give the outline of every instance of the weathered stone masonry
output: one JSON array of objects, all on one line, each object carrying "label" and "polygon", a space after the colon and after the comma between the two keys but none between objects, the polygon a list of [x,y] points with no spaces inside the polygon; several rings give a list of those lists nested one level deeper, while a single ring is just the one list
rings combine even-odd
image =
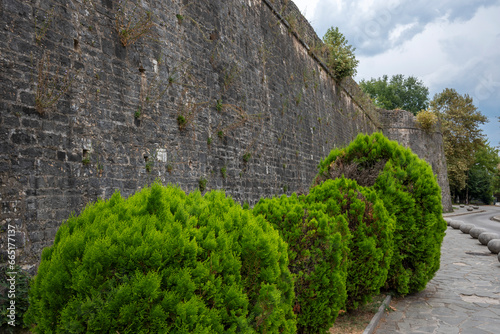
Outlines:
[{"label": "weathered stone masonry", "polygon": [[[223,189],[238,201],[254,203],[261,197],[308,190],[318,163],[334,146],[345,145],[360,132],[371,133],[381,127],[377,117],[358,98],[359,90],[351,79],[336,83],[309,51],[307,44],[319,40],[292,2],[252,0],[202,1],[140,1],[134,16],[123,16],[119,2],[107,0],[0,0],[1,31],[0,36],[0,179],[1,225],[16,224],[17,261],[26,266],[38,263],[42,248],[52,243],[58,226],[73,212],[77,213],[87,204],[99,198],[108,198],[117,188],[126,197],[157,179],[178,185],[188,192],[205,185],[206,189]],[[122,45],[116,29],[116,21],[134,22],[147,12],[153,13],[154,29],[127,46]],[[35,109],[37,99],[51,97],[58,97],[53,106]],[[6,234],[2,232],[1,255],[5,253]],[[307,42],[298,39],[294,31],[299,31]],[[60,86],[51,89],[56,77]],[[293,20],[291,25],[284,25],[284,19]],[[133,1],[128,1],[129,10],[134,8]]]}]

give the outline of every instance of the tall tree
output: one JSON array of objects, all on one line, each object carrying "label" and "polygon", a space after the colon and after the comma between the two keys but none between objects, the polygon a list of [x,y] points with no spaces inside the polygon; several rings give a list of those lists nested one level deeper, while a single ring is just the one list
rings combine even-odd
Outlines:
[{"label": "tall tree", "polygon": [[473,98],[466,94],[462,96],[456,90],[447,88],[442,93],[436,94],[430,104],[432,109],[438,116],[441,122],[443,135],[444,148],[448,169],[448,177],[450,185],[450,190],[454,198],[458,197],[461,192],[466,186],[467,178],[469,169],[474,165],[476,152],[485,145],[484,135],[479,126],[487,122],[487,117],[482,114],[473,103]]},{"label": "tall tree", "polygon": [[499,153],[498,149],[490,146],[489,143],[485,142],[483,147],[479,148],[479,150],[475,152],[474,163],[468,171],[467,174],[466,186],[464,190],[462,190],[460,197],[464,199],[468,202],[472,199],[480,200],[486,204],[490,204],[493,198],[494,188],[496,180],[498,176],[498,165],[500,162]]},{"label": "tall tree", "polygon": [[420,111],[428,108],[429,97],[428,99],[429,90],[423,83],[423,82],[412,76],[405,78],[403,74],[393,75],[389,81],[387,74],[377,79],[372,78],[369,81],[361,80],[359,84],[362,90],[369,95],[378,107],[390,110],[395,109],[403,109],[411,112],[416,115]]}]

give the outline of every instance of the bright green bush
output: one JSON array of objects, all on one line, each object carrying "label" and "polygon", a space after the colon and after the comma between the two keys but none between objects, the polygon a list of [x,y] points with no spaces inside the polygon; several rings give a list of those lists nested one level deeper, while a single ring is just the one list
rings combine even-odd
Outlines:
[{"label": "bright green bush", "polygon": [[30,306],[25,320],[38,333],[66,332],[71,333],[91,332],[104,333],[294,333],[296,320],[292,309],[294,298],[292,277],[288,269],[287,246],[268,222],[261,217],[255,217],[221,192],[209,192],[203,198],[198,191],[187,195],[179,189],[155,184],[125,200],[116,192],[109,201],[100,201],[88,207],[77,217],[72,217],[59,228],[53,246],[43,250],[41,263],[30,290]]},{"label": "bright green bush", "polygon": [[304,195],[299,197],[294,193],[290,198],[284,195],[279,198],[261,199],[253,209],[253,215],[263,215],[280,233],[283,238],[289,245],[288,251],[290,263],[289,267],[295,278],[295,294],[296,298],[294,310],[297,314],[297,323],[298,333],[318,333],[322,331],[326,332],[334,322],[339,312],[343,307],[346,299],[346,291],[347,241],[349,234],[347,227],[347,222],[343,215],[328,216],[326,205],[322,203],[308,204]]},{"label": "bright green bush", "polygon": [[393,249],[393,239],[394,221],[389,215],[382,202],[377,196],[376,192],[370,189],[359,186],[354,180],[341,178],[334,180],[327,180],[320,185],[312,189],[306,200],[314,208],[318,203],[325,204],[327,214],[332,217],[343,215],[347,221],[350,234],[348,245],[349,251],[346,286],[347,294],[346,309],[350,311],[356,309],[370,301],[372,296],[378,294],[386,281],[391,261]]},{"label": "bright green bush", "polygon": [[[29,281],[30,277],[29,273],[17,265],[12,266],[8,264],[0,267],[0,333],[15,333],[17,328],[23,327],[23,316],[28,308],[28,297]],[[13,300],[14,304],[11,303]]]},{"label": "bright green bush", "polygon": [[447,223],[442,219],[441,191],[430,166],[424,161],[420,159],[408,149],[401,146],[397,143],[389,140],[378,132],[370,136],[361,134],[346,148],[332,150],[328,156],[319,165],[320,170],[314,183],[319,184],[327,179],[334,179],[342,175],[355,180],[362,186],[373,187],[389,213],[395,217],[394,250],[387,282],[387,288],[392,289],[402,295],[419,291],[423,289],[439,268],[440,254],[440,249]]}]

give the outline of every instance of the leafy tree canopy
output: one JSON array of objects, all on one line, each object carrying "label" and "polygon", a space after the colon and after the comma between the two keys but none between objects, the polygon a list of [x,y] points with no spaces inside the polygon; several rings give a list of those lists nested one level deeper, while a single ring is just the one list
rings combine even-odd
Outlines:
[{"label": "leafy tree canopy", "polygon": [[401,109],[409,111],[416,115],[421,110],[428,108],[428,88],[424,86],[423,82],[412,76],[405,78],[403,74],[393,75],[390,81],[387,75],[377,79],[372,78],[368,81],[362,79],[359,84],[362,90],[367,93],[378,107],[390,110],[397,109]]},{"label": "leafy tree canopy", "polygon": [[474,163],[468,171],[466,183],[466,188],[460,194],[460,198],[464,199],[468,202],[473,199],[479,200],[486,204],[491,204],[494,191],[494,187],[498,177],[498,165],[500,162],[499,153],[498,149],[490,146],[486,141],[484,145],[475,152]]},{"label": "leafy tree canopy", "polygon": [[473,98],[466,94],[460,95],[456,90],[447,88],[442,93],[436,94],[430,104],[432,110],[437,114],[441,121],[443,136],[444,148],[448,169],[448,176],[452,195],[456,195],[465,188],[466,184],[468,170],[474,165],[476,152],[485,146],[485,137],[479,126],[487,122],[487,117],[482,114],[473,103]]}]

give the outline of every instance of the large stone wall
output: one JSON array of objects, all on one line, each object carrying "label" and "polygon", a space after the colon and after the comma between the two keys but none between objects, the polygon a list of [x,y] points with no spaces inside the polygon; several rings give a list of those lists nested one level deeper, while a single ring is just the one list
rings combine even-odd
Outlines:
[{"label": "large stone wall", "polygon": [[[278,0],[176,1],[143,0],[134,11],[133,1],[89,0],[0,0],[0,91],[0,200],[1,204],[0,221],[4,231],[9,224],[16,227],[17,262],[26,266],[37,263],[43,247],[51,244],[62,221],[98,198],[108,198],[117,189],[126,197],[157,179],[164,183],[176,184],[186,191],[193,191],[206,183],[204,191],[222,188],[237,201],[255,203],[260,197],[307,190],[317,170],[317,164],[333,147],[345,145],[361,132],[370,133],[380,128],[376,114],[360,95],[358,86],[350,79],[337,83],[313,54],[309,46],[319,42],[313,30],[291,2]],[[118,23],[131,26],[148,12],[152,14],[154,28],[126,47],[121,42],[116,28]],[[5,255],[7,235],[2,233],[1,255]],[[124,3],[130,6],[126,12],[121,7]]]},{"label": "large stone wall", "polygon": [[442,134],[439,130],[439,126],[437,123],[432,130],[424,131],[418,124],[414,115],[408,111],[398,110],[379,110],[379,119],[382,126],[384,135],[390,139],[395,140],[402,145],[409,148],[416,154],[430,164],[437,177],[438,182],[441,188],[443,209],[444,212],[452,212],[452,207],[451,198],[447,174],[447,170],[446,159],[444,155]]}]

